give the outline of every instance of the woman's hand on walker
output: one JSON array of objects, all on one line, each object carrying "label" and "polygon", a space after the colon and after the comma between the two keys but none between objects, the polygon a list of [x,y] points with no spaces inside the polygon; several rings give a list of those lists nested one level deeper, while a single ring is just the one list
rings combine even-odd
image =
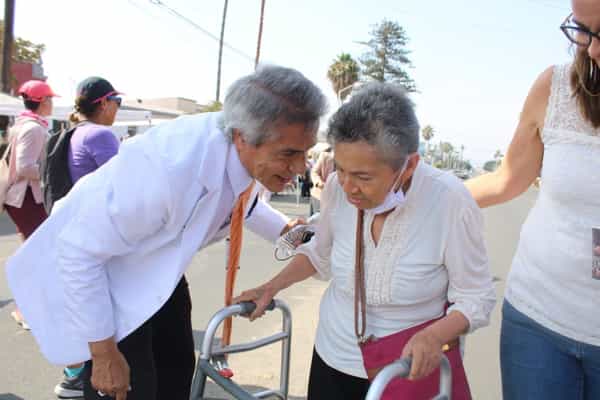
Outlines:
[{"label": "woman's hand on walker", "polygon": [[266,309],[269,304],[278,291],[267,283],[256,288],[244,291],[232,300],[233,304],[247,301],[251,301],[256,304],[256,308],[253,313],[249,316],[250,322],[264,315]]},{"label": "woman's hand on walker", "polygon": [[407,379],[414,380],[420,379],[427,376],[440,366],[442,355],[443,353],[442,348],[444,344],[434,333],[424,329],[413,336],[404,347],[402,357],[410,357],[412,360],[410,373]]}]

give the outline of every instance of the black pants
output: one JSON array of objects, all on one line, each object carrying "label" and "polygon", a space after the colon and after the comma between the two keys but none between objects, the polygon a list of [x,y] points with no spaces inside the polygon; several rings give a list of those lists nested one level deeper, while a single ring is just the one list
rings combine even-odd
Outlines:
[{"label": "black pants", "polygon": [[308,389],[307,400],[364,400],[369,388],[369,381],[364,379],[345,374],[327,365],[320,357],[315,350],[313,352]]},{"label": "black pants", "polygon": [[[191,322],[191,298],[186,280],[184,276],[169,299],[162,308],[140,327],[128,336],[118,343],[118,349],[122,352],[130,367],[130,378],[132,390],[127,395],[127,400],[189,400],[191,386],[195,365],[194,343]],[[92,387],[90,381],[91,377],[92,363],[87,361],[83,372],[85,400],[108,400],[112,397],[100,397]]]}]

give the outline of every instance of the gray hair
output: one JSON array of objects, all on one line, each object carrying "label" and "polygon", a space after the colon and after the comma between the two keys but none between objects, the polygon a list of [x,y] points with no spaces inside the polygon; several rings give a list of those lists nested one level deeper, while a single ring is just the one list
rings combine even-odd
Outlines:
[{"label": "gray hair", "polygon": [[399,86],[388,83],[373,82],[363,85],[331,118],[327,134],[327,139],[330,144],[364,141],[374,146],[388,165],[397,170],[402,167],[408,155],[418,151],[419,141],[419,124],[415,114],[413,102],[409,99],[404,89]]},{"label": "gray hair", "polygon": [[325,114],[327,107],[326,99],[321,90],[299,72],[293,69],[269,65],[261,67],[252,74],[239,79],[229,88],[223,106],[222,123],[224,131],[231,142],[234,128],[240,131],[244,139],[251,144],[258,145],[277,135],[272,129],[276,123],[283,122],[289,124],[304,124],[309,132],[314,135],[318,128],[320,117]]}]

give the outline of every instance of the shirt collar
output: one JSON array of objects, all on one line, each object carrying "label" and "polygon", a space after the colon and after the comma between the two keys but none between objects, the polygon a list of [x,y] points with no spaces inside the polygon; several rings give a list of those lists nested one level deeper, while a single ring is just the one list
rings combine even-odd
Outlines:
[{"label": "shirt collar", "polygon": [[229,149],[226,167],[227,175],[236,199],[240,194],[245,191],[252,182],[253,179],[241,162],[238,152],[234,144],[231,142]]},{"label": "shirt collar", "polygon": [[423,173],[422,168],[423,170],[423,161],[419,160],[416,167],[411,179],[411,183],[409,188],[407,192],[405,193],[406,203],[407,204],[411,203],[415,197],[422,183]]}]

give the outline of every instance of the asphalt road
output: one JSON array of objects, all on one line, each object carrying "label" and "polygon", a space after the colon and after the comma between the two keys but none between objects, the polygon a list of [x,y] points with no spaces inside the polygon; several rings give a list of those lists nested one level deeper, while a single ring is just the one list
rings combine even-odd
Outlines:
[{"label": "asphalt road", "polygon": [[[14,306],[4,273],[0,273],[0,400],[44,400],[55,399],[52,389],[61,377],[61,368],[47,363],[40,354],[31,335],[17,326],[9,316]],[[311,279],[288,290],[280,296],[291,306],[293,317],[292,363],[290,374],[290,400],[303,399],[306,391],[307,377],[317,319],[319,299],[325,287],[325,283]],[[499,299],[503,293],[505,280],[518,239],[520,226],[535,199],[536,191],[532,190],[518,199],[505,205],[485,210],[486,224],[486,238],[493,273],[497,278],[497,290]],[[223,299],[224,271],[224,246],[221,242],[197,254],[186,275],[192,292],[194,333],[199,343],[207,323],[213,313],[221,308]],[[475,399],[501,399],[498,356],[499,318],[500,306],[495,310],[491,326],[477,332],[469,337],[466,350],[466,364]],[[246,388],[253,390],[276,387],[279,381],[279,346],[274,345],[253,352],[231,356],[230,362],[236,374],[235,379]],[[247,231],[237,286],[239,290],[256,286],[269,278],[285,264],[273,259],[273,246]],[[280,315],[274,313],[253,324],[237,318],[234,323],[234,342],[259,338],[281,329]],[[0,217],[0,260],[1,264],[18,247],[19,242],[11,223],[3,213]],[[305,202],[297,206],[294,198],[273,197],[273,204],[289,215],[305,216],[309,209]],[[219,398],[226,398],[214,384],[209,384],[209,396]]]}]

